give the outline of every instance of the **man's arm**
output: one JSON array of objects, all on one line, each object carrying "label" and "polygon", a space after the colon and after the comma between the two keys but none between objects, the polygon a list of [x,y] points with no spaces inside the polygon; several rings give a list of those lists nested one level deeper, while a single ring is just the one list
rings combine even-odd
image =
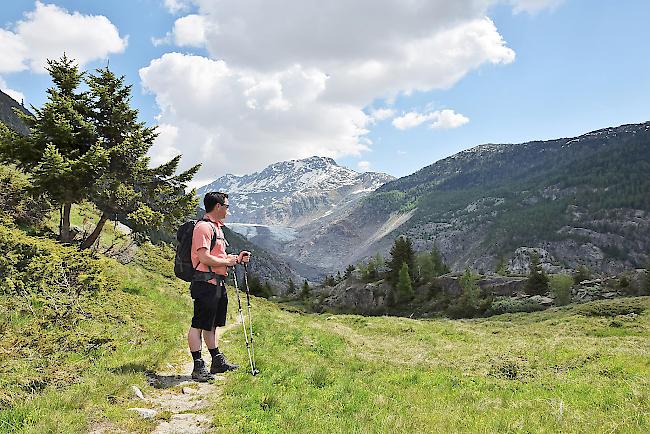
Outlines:
[{"label": "man's arm", "polygon": [[229,255],[225,258],[219,258],[210,254],[207,248],[203,247],[197,250],[197,255],[200,262],[201,263],[207,266],[226,266],[230,267],[235,265],[237,263],[238,257],[237,255]]}]

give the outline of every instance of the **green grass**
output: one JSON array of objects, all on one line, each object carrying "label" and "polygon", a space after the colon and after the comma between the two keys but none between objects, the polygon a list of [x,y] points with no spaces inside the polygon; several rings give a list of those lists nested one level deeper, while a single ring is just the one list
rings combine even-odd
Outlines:
[{"label": "green grass", "polygon": [[[567,306],[536,313],[518,313],[473,320],[418,320],[394,317],[364,317],[356,315],[311,314],[253,297],[256,354],[261,375],[253,377],[246,371],[248,362],[241,326],[228,331],[219,345],[232,361],[242,364],[241,370],[227,374],[227,380],[205,413],[214,415],[213,428],[215,432],[331,432],[650,432],[650,297],[637,297]],[[145,405],[133,397],[130,385],[136,384],[148,395],[156,392],[146,384],[145,372],[187,359],[184,336],[192,310],[185,283],[173,278],[170,250],[144,246],[130,265],[103,258],[111,288],[84,292],[77,298],[61,294],[51,301],[36,294],[0,294],[0,432],[43,433],[79,433],[100,425],[132,432],[151,432],[159,421],[142,420],[127,408]],[[230,289],[229,322],[236,320],[237,302]],[[62,256],[65,249],[43,246]]]},{"label": "green grass", "polygon": [[[124,265],[112,260],[104,260],[115,287],[94,293],[82,292],[78,298],[54,293],[52,301],[41,301],[38,296],[0,295],[0,432],[51,433],[71,433],[86,432],[98,423],[103,423],[132,432],[151,432],[156,422],[142,420],[126,409],[143,404],[134,401],[131,384],[147,390],[145,372],[165,365],[184,344],[182,336],[189,322],[191,307],[186,285],[174,278],[168,251],[145,245],[132,265]],[[68,309],[73,313],[58,315]],[[52,302],[58,306],[58,314],[53,307]]]},{"label": "green grass", "polygon": [[[401,318],[342,315],[308,315],[285,311],[264,300],[254,299],[257,357],[261,374],[255,378],[245,372],[230,374],[224,393],[214,407],[216,432],[594,432],[647,432],[650,428],[650,297],[625,299],[625,306],[635,306],[643,312],[639,315],[597,316],[584,305],[527,314],[509,314],[481,320],[414,320]],[[239,328],[228,333],[232,357],[242,364],[247,359]],[[598,303],[595,312],[603,312],[605,303]]]}]

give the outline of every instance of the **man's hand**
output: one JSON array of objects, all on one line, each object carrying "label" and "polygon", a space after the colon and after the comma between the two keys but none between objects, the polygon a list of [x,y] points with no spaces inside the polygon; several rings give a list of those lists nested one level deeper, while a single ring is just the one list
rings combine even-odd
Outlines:
[{"label": "man's hand", "polygon": [[241,251],[238,257],[238,263],[248,263],[250,260],[251,253],[248,251]]},{"label": "man's hand", "polygon": [[238,256],[236,255],[228,255],[226,259],[226,266],[231,267],[235,266],[238,262]]}]

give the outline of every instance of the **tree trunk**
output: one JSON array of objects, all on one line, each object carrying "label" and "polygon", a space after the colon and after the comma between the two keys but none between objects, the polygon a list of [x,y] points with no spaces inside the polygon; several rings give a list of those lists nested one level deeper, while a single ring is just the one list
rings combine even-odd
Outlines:
[{"label": "tree trunk", "polygon": [[63,210],[60,222],[60,241],[64,243],[69,243],[73,240],[71,238],[70,225],[70,221],[71,203],[67,202],[63,205]]},{"label": "tree trunk", "polygon": [[92,233],[81,243],[80,249],[83,250],[91,247],[95,242],[98,238],[105,224],[108,219],[108,214],[102,213],[100,219]]}]

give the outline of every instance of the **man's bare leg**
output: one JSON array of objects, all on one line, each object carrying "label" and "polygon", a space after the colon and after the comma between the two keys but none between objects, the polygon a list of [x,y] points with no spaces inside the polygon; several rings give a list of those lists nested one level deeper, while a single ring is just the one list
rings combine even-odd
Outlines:
[{"label": "man's bare leg", "polygon": [[217,348],[217,344],[216,327],[213,327],[210,331],[206,330],[202,330],[203,339],[208,349],[208,350]]},{"label": "man's bare leg", "polygon": [[187,340],[188,338],[188,345],[191,352],[201,351],[201,329],[190,327],[188,331]]}]

